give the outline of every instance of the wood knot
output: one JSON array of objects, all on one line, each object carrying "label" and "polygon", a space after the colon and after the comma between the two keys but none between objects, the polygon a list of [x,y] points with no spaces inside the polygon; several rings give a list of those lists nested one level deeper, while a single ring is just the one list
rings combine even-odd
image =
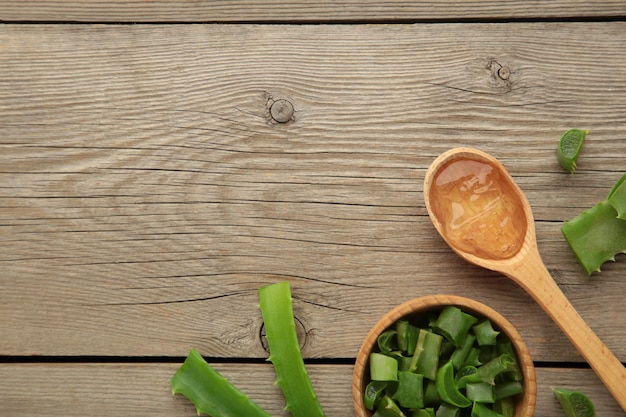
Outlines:
[{"label": "wood knot", "polygon": [[504,65],[498,62],[496,59],[492,58],[488,62],[486,67],[489,72],[491,76],[490,82],[492,86],[498,89],[509,93],[512,89],[512,81],[511,77],[513,74],[509,66]]},{"label": "wood knot", "polygon": [[[305,327],[299,319],[295,318],[296,333],[300,349],[301,350],[303,349],[306,343],[307,333]],[[259,334],[260,341],[262,346],[265,351],[269,353],[270,350],[266,335],[265,326],[266,325],[262,324]]]},{"label": "wood knot", "polygon": [[285,123],[293,119],[294,113],[294,107],[292,103],[287,100],[283,99],[278,99],[271,104],[270,109],[270,114],[273,120],[278,123]]},{"label": "wood knot", "polygon": [[503,80],[508,80],[510,76],[510,70],[508,67],[504,66],[502,66],[497,72],[498,76]]}]

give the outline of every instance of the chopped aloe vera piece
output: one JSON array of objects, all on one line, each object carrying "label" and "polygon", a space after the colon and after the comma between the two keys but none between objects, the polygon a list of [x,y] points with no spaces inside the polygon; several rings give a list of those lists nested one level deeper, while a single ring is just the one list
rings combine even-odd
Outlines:
[{"label": "chopped aloe vera piece", "polygon": [[616,192],[617,192],[618,188],[622,187],[623,184],[626,183],[626,172],[614,185],[610,191],[607,197],[607,199],[611,199]]},{"label": "chopped aloe vera piece", "polygon": [[398,381],[398,361],[394,358],[384,354],[373,352],[369,355],[370,371],[370,376],[373,381]]},{"label": "chopped aloe vera piece", "polygon": [[389,330],[380,334],[377,340],[377,344],[379,349],[382,353],[389,353],[393,351],[398,349],[397,344],[397,332],[394,330]]},{"label": "chopped aloe vera piece", "polygon": [[473,375],[478,371],[476,367],[470,365],[466,365],[459,370],[455,376],[455,384],[458,389],[465,389],[468,382],[482,382]]},{"label": "chopped aloe vera piece", "polygon": [[196,350],[192,349],[182,366],[178,369],[171,379],[172,393],[175,394],[179,393],[185,396],[195,405],[198,415],[205,413],[214,417],[271,417],[267,413],[229,382],[209,365]]},{"label": "chopped aloe vera piece", "polygon": [[472,347],[468,353],[468,354],[465,359],[465,365],[478,366],[482,365],[483,363],[480,359],[480,353],[481,353],[480,349],[476,348],[477,347]]},{"label": "chopped aloe vera piece", "polygon": [[445,306],[437,320],[433,326],[435,332],[442,335],[456,347],[460,346],[463,342],[469,330],[478,320],[478,319],[464,312],[459,308],[455,306]]},{"label": "chopped aloe vera piece", "polygon": [[523,384],[519,381],[505,381],[503,382],[499,382],[495,387],[495,396],[497,400],[513,396],[523,392]]},{"label": "chopped aloe vera piece", "polygon": [[474,402],[484,403],[488,403],[493,404],[496,399],[494,385],[482,382],[475,383],[468,383],[466,386],[466,397],[470,400]]},{"label": "chopped aloe vera piece", "polygon": [[615,255],[626,252],[626,174],[624,174],[612,188],[606,199],[572,219],[564,223],[561,227],[561,231],[574,255],[586,273],[590,275],[594,272],[600,272],[601,265],[610,260],[615,262]]},{"label": "chopped aloe vera piece", "polygon": [[[516,353],[511,340],[506,337],[500,336],[497,340],[496,348],[498,355],[507,354],[511,356],[512,358],[516,358]],[[523,381],[523,375],[519,366],[519,364],[516,359],[516,362],[512,370],[508,371],[503,375],[505,380],[510,381]]]},{"label": "chopped aloe vera piece", "polygon": [[503,373],[513,371],[517,366],[517,362],[514,356],[507,354],[503,354],[498,357],[493,359],[487,363],[477,368],[476,376],[483,382],[491,384],[495,384],[495,380],[497,376]]},{"label": "chopped aloe vera piece", "polygon": [[484,382],[495,386],[496,377],[504,373],[513,371],[517,365],[516,358],[508,354],[504,354],[493,359],[485,364],[478,367],[474,373],[467,372],[456,381],[457,387],[461,388],[465,386],[465,384],[479,382]]},{"label": "chopped aloe vera piece", "polygon": [[437,391],[436,384],[434,380],[428,380],[424,382],[426,385],[424,391],[424,402],[427,406],[440,404],[442,401],[442,399]]},{"label": "chopped aloe vera piece", "polygon": [[286,409],[295,417],[323,417],[324,413],[320,405],[305,368],[297,337],[294,318],[290,286],[288,281],[285,281],[263,287],[258,292],[261,312],[265,326],[266,336],[270,352],[269,360],[273,363],[277,379],[276,383],[281,389],[286,401]]},{"label": "chopped aloe vera piece", "polygon": [[438,408],[436,412],[436,417],[459,417],[461,413],[461,409],[460,408],[450,404],[448,404],[444,402]]},{"label": "chopped aloe vera piece", "polygon": [[454,379],[454,368],[452,362],[449,361],[438,369],[436,381],[435,379],[438,394],[445,402],[460,408],[465,408],[471,406],[471,401],[460,392],[457,388]]},{"label": "chopped aloe vera piece", "polygon": [[455,369],[461,369],[465,364],[466,358],[473,347],[476,337],[472,334],[468,334],[462,346],[456,348],[451,357],[452,362]]},{"label": "chopped aloe vera piece", "polygon": [[614,262],[616,254],[626,252],[626,221],[617,218],[617,212],[607,199],[571,220],[564,223],[561,227],[561,231],[574,255],[586,273],[590,275],[594,272],[600,272],[600,268],[603,263],[610,260]]},{"label": "chopped aloe vera piece", "polygon": [[381,398],[382,398],[384,389],[388,386],[388,382],[384,381],[370,381],[366,387],[364,395],[364,404],[368,410],[374,410],[377,406]]},{"label": "chopped aloe vera piece", "polygon": [[576,164],[586,136],[589,132],[588,130],[570,129],[564,133],[560,139],[557,151],[557,159],[560,166],[564,169],[571,173],[575,172],[577,166]]},{"label": "chopped aloe vera piece", "polygon": [[435,413],[434,408],[421,408],[423,409],[412,410],[411,417],[435,417]]},{"label": "chopped aloe vera piece", "polygon": [[493,411],[494,411],[505,417],[514,417],[515,413],[515,405],[512,397],[507,397],[505,398],[497,399],[493,407]]},{"label": "chopped aloe vera piece", "polygon": [[615,209],[617,213],[617,218],[622,220],[626,220],[626,174],[624,174],[613,187],[608,196],[607,199],[609,202]]},{"label": "chopped aloe vera piece", "polygon": [[399,407],[389,396],[385,395],[381,400],[375,412],[372,417],[406,417]]},{"label": "chopped aloe vera piece", "polygon": [[396,357],[396,358],[398,362],[398,370],[401,371],[411,371],[411,369],[412,357],[402,356],[398,356],[400,357]]},{"label": "chopped aloe vera piece", "polygon": [[406,320],[399,320],[396,322],[397,344],[399,351],[406,351],[408,347],[408,340],[409,322]]},{"label": "chopped aloe vera piece", "polygon": [[474,401],[471,413],[471,417],[503,417],[502,415],[480,403]]},{"label": "chopped aloe vera piece", "polygon": [[565,389],[553,388],[552,391],[564,410],[566,417],[595,417],[595,408],[593,402],[584,394],[580,392]]},{"label": "chopped aloe vera piece", "polygon": [[478,348],[480,353],[479,355],[479,359],[482,364],[486,363],[499,356],[496,346],[486,345],[487,346],[482,346]]},{"label": "chopped aloe vera piece", "polygon": [[493,329],[491,321],[487,319],[485,319],[480,322],[472,327],[472,329],[476,337],[476,340],[479,346],[492,345],[496,345],[497,336],[501,333]]},{"label": "chopped aloe vera piece", "polygon": [[401,407],[410,408],[420,408],[424,407],[424,399],[423,394],[424,390],[423,385],[423,375],[417,374],[410,372],[400,371],[398,374],[398,382],[396,391],[393,396],[393,399],[396,400]]},{"label": "chopped aloe vera piece", "polygon": [[423,375],[428,379],[434,380],[436,377],[439,364],[440,353],[443,337],[437,334],[421,329],[420,329],[414,354],[412,358],[410,370]]},{"label": "chopped aloe vera piece", "polygon": [[413,325],[409,325],[407,332],[406,338],[407,340],[407,344],[406,355],[410,357],[414,354],[420,329]]}]

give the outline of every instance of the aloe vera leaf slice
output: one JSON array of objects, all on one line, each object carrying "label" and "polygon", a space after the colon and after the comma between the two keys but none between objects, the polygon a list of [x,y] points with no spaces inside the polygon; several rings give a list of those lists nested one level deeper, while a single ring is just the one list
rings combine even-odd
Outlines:
[{"label": "aloe vera leaf slice", "polygon": [[496,345],[497,336],[501,333],[493,329],[491,321],[487,319],[484,319],[472,327],[477,341],[479,346],[490,345]]},{"label": "aloe vera leaf slice", "polygon": [[615,209],[617,213],[617,217],[622,220],[626,220],[626,174],[624,174],[616,183],[610,192],[607,198],[609,202]]},{"label": "aloe vera leaf slice", "polygon": [[626,181],[626,172],[614,185],[609,193],[607,197],[607,199],[610,199],[620,186],[621,187]]},{"label": "aloe vera leaf slice", "polygon": [[399,365],[397,359],[381,353],[371,352],[369,358],[371,379],[375,381],[398,381],[398,371]]},{"label": "aloe vera leaf slice", "polygon": [[181,394],[188,398],[195,406],[198,414],[205,413],[213,417],[270,417],[270,415],[262,409],[248,397],[235,387],[208,364],[196,350],[192,349],[184,362],[171,379],[172,394]]},{"label": "aloe vera leaf slice", "polygon": [[617,212],[607,199],[605,200],[562,225],[561,230],[570,248],[586,273],[590,275],[594,272],[600,272],[600,268],[603,263],[610,260],[614,261],[617,254],[626,252],[626,221],[621,219],[617,218]]},{"label": "aloe vera leaf slice", "polygon": [[260,303],[260,308],[265,326],[266,335],[270,352],[269,360],[273,363],[277,379],[276,383],[282,390],[286,403],[286,409],[295,417],[323,417],[324,413],[318,400],[306,370],[298,342],[295,325],[290,285],[288,281],[284,281],[259,288],[258,292]]},{"label": "aloe vera leaf slice", "polygon": [[396,390],[392,397],[401,407],[408,408],[424,408],[424,399],[423,395],[424,391],[423,384],[423,375],[405,371],[400,371],[398,374],[398,382]]},{"label": "aloe vera leaf slice", "polygon": [[564,133],[560,139],[557,151],[557,159],[560,166],[564,169],[573,174],[576,170],[578,157],[581,151],[586,136],[589,132],[588,130],[570,129]]},{"label": "aloe vera leaf slice", "polygon": [[467,408],[473,403],[460,392],[456,386],[454,379],[454,370],[452,362],[450,360],[441,366],[437,372],[436,385],[438,393],[445,403],[461,408]]},{"label": "aloe vera leaf slice", "polygon": [[460,346],[463,342],[469,330],[478,320],[476,317],[464,312],[459,308],[455,306],[446,306],[441,312],[433,326],[433,330],[437,333],[442,335],[456,347]]},{"label": "aloe vera leaf slice", "polygon": [[471,417],[504,417],[504,416],[478,402],[474,402],[472,408],[471,413]]},{"label": "aloe vera leaf slice", "polygon": [[561,405],[565,413],[566,417],[595,417],[595,408],[593,402],[584,394],[580,392],[566,389],[552,388],[553,393]]}]

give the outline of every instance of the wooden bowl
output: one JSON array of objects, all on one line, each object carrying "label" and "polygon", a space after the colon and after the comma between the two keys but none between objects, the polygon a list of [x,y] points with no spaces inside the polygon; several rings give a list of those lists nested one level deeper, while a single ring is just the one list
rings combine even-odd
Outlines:
[{"label": "wooden bowl", "polygon": [[352,391],[354,407],[357,417],[371,417],[373,413],[364,406],[363,399],[364,390],[369,381],[369,364],[368,360],[370,353],[377,343],[378,336],[401,318],[419,317],[430,311],[437,311],[448,305],[455,305],[470,314],[487,318],[512,341],[523,376],[523,385],[524,391],[517,400],[515,411],[515,417],[533,417],[537,395],[537,388],[535,370],[529,350],[518,332],[508,320],[491,308],[477,301],[463,297],[451,295],[430,295],[411,300],[399,305],[384,315],[374,326],[370,331],[362,345],[357,356],[353,374]]}]

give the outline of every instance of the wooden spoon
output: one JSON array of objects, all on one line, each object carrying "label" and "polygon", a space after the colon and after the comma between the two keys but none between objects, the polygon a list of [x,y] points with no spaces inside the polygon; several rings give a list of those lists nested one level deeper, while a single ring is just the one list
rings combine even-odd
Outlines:
[{"label": "wooden spoon", "polygon": [[444,153],[432,163],[425,177],[424,188],[425,204],[432,222],[439,233],[453,250],[466,261],[504,274],[523,288],[561,329],[593,369],[620,405],[626,412],[626,369],[591,329],[577,312],[552,278],[541,258],[537,247],[533,215],[527,199],[505,168],[494,158],[488,154],[471,148],[457,148]]}]

